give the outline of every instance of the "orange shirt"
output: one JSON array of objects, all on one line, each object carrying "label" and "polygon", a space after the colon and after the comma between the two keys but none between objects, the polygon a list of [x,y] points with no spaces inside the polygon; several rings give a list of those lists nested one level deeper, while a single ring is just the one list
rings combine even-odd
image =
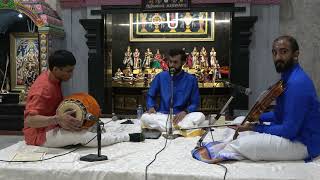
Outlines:
[{"label": "orange shirt", "polygon": [[[45,71],[38,77],[31,87],[28,93],[24,115],[24,120],[29,115],[37,115],[52,116],[56,114],[56,110],[59,105],[63,99],[61,88],[61,82],[57,79],[52,76],[49,77],[50,71]],[[46,139],[46,132],[58,126],[59,125],[52,125],[45,127],[39,128],[35,128],[27,127],[25,123],[23,130],[26,144],[33,145],[41,145],[45,143]]]}]

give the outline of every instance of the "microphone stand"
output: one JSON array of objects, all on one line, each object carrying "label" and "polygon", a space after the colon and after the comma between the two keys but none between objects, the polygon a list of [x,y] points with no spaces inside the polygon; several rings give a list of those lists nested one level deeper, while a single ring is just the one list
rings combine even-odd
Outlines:
[{"label": "microphone stand", "polygon": [[168,126],[166,130],[167,130],[167,134],[163,134],[163,137],[167,139],[174,139],[178,137],[178,135],[177,134],[173,134],[173,94],[174,96],[173,89],[173,75],[171,75],[171,83],[170,81],[171,89],[171,96],[170,101],[169,118],[169,124],[166,120],[166,126]]},{"label": "microphone stand", "polygon": [[79,159],[82,161],[86,161],[90,162],[99,161],[108,160],[108,157],[104,155],[101,155],[101,127],[102,127],[104,123],[98,118],[96,119],[98,119],[96,123],[97,129],[97,136],[98,150],[97,154],[91,154],[84,156]]},{"label": "microphone stand", "polygon": [[[216,122],[221,116],[224,112],[231,102],[235,97],[237,93],[238,92],[234,90],[230,97],[223,107],[218,114],[214,117],[215,119]],[[198,141],[196,147],[196,148],[200,148],[202,145],[202,143],[204,139],[208,133],[210,131],[214,131],[210,125],[208,127],[204,128],[205,130],[205,132]]]}]

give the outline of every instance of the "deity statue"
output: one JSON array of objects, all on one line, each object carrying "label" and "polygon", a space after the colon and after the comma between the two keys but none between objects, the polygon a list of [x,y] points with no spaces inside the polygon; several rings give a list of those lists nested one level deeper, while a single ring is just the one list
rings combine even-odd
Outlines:
[{"label": "deity statue", "polygon": [[198,67],[197,66],[195,75],[200,83],[201,82],[203,81],[203,74],[202,70]]},{"label": "deity statue", "polygon": [[145,58],[143,64],[144,67],[149,68],[150,68],[150,65],[152,61],[153,54],[150,49],[151,48],[147,48],[147,51],[145,53]]},{"label": "deity statue", "polygon": [[37,60],[38,54],[35,50],[34,48],[35,47],[31,45],[26,56],[26,60],[23,64],[22,72],[24,77],[24,84],[26,87],[26,92],[28,92],[31,86],[36,79],[39,74],[39,64]]},{"label": "deity statue", "polygon": [[190,54],[188,54],[186,60],[186,66],[189,68],[193,68],[192,55]]},{"label": "deity statue", "polygon": [[198,52],[196,47],[195,46],[192,52],[191,51],[192,59],[192,66],[195,70],[196,66],[197,65],[199,64],[198,57],[199,59],[199,52]]},{"label": "deity statue", "polygon": [[133,74],[131,69],[130,68],[126,68],[128,69],[125,69],[123,73],[124,73],[124,79],[127,80],[132,80],[133,78]]},{"label": "deity statue", "polygon": [[143,81],[145,78],[145,76],[143,72],[141,72],[137,74],[136,79],[138,81]]},{"label": "deity statue", "polygon": [[154,60],[151,64],[151,68],[156,68],[157,69],[161,68],[161,61],[163,61],[162,56],[159,49],[157,49],[156,54],[154,56]]},{"label": "deity statue", "polygon": [[207,54],[205,47],[202,47],[200,54],[200,66],[201,68],[208,67]]},{"label": "deity statue", "polygon": [[35,63],[33,62],[28,62],[25,64],[24,73],[25,78],[24,81],[24,85],[26,85],[26,90],[28,93],[29,89],[35,80],[38,74],[38,69]]},{"label": "deity statue", "polygon": [[212,47],[210,54],[210,67],[215,68],[216,68],[216,60],[217,62],[216,57],[216,52],[214,48]]},{"label": "deity statue", "polygon": [[211,82],[210,71],[209,69],[205,68],[203,72],[203,82],[206,83],[207,82]]},{"label": "deity statue", "polygon": [[118,68],[116,73],[115,74],[114,79],[119,80],[120,79],[124,76],[123,73],[120,68]]},{"label": "deity statue", "polygon": [[136,69],[140,69],[141,68],[141,64],[140,53],[138,49],[136,48],[133,54],[134,61],[133,59],[134,63],[133,68]]},{"label": "deity statue", "polygon": [[164,70],[165,71],[169,69],[168,66],[168,65],[165,55],[163,55],[162,58],[161,62],[160,60],[160,65],[163,71]]},{"label": "deity statue", "polygon": [[126,53],[125,51],[125,56],[123,61],[123,65],[124,63],[128,69],[129,66],[129,68],[133,65],[132,54],[130,46],[128,46],[127,49]]},{"label": "deity statue", "polygon": [[216,63],[216,77],[217,79],[221,79],[220,66],[217,60]]}]

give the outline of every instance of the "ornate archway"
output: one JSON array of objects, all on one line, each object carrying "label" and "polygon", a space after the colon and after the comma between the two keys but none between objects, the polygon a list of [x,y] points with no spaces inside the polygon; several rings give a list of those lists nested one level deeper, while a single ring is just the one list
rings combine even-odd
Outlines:
[{"label": "ornate archway", "polygon": [[38,31],[40,59],[40,70],[43,71],[47,69],[48,65],[47,61],[49,52],[53,50],[50,46],[49,42],[56,38],[64,38],[63,22],[55,10],[52,9],[46,2],[39,0],[0,0],[0,11],[4,9],[9,9],[17,11],[29,17],[37,27]]}]

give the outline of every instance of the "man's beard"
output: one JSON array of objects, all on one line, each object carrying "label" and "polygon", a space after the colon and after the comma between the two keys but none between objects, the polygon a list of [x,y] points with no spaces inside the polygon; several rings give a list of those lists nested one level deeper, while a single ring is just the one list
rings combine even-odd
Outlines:
[{"label": "man's beard", "polygon": [[[183,67],[178,67],[180,68],[174,68],[174,75],[176,75],[181,72],[182,68]],[[172,68],[174,67],[171,67],[168,69]]]},{"label": "man's beard", "polygon": [[289,61],[285,62],[281,60],[279,60],[274,63],[275,65],[276,70],[279,74],[280,73],[284,72],[290,69],[295,63],[294,64],[294,59],[290,59]]}]

